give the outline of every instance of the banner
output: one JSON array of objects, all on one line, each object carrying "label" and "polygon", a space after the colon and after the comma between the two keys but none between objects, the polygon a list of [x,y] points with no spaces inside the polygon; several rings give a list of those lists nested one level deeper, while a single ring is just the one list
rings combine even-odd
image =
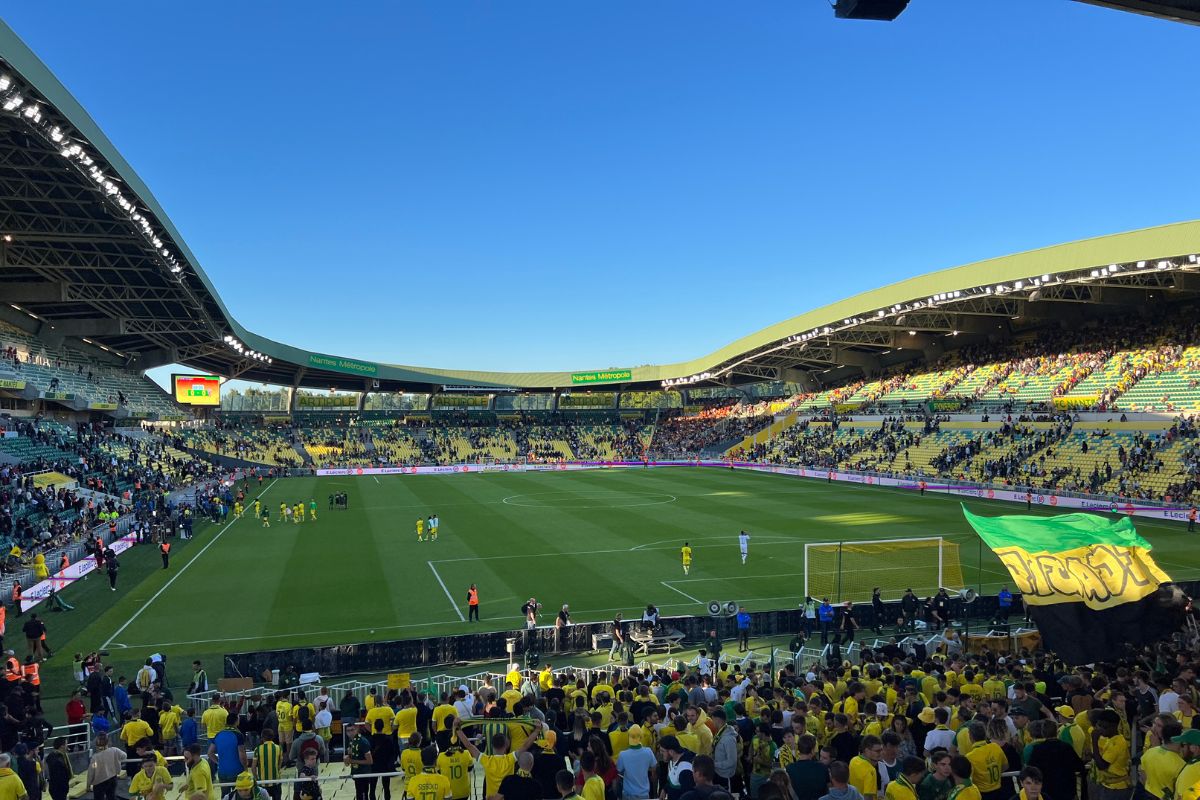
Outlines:
[{"label": "banner", "polygon": [[361,362],[340,357],[311,353],[308,359],[309,366],[321,369],[357,375],[374,376],[378,374],[378,365],[367,362]]},{"label": "banner", "polygon": [[88,402],[88,409],[93,410],[116,410],[119,406],[115,403],[101,402]]},{"label": "banner", "polygon": [[11,390],[24,390],[28,382],[22,380],[6,379],[0,379],[0,389]]},{"label": "banner", "polygon": [[615,369],[613,370],[572,373],[571,377],[571,381],[573,385],[628,381],[632,379],[632,369]]},{"label": "banner", "polygon": [[358,400],[357,396],[343,395],[319,396],[319,395],[298,394],[296,398],[296,406],[304,408],[356,408]]},{"label": "banner", "polygon": [[1052,407],[1056,410],[1064,410],[1089,409],[1095,406],[1099,401],[1099,396],[1093,395],[1088,396],[1076,396],[1056,397],[1052,398]]},{"label": "banner", "polygon": [[67,392],[43,392],[41,396],[43,399],[57,401],[71,401],[75,400],[75,394]]},{"label": "banner", "polygon": [[861,408],[863,404],[860,402],[848,402],[842,403],[834,404],[833,409],[834,412],[840,414],[849,413],[857,410]]},{"label": "banner", "polygon": [[964,404],[963,400],[953,399],[936,399],[928,401],[927,407],[930,412],[950,412],[959,410],[963,408]]},{"label": "banner", "polygon": [[[96,570],[95,557],[87,556],[70,565],[65,569],[53,574],[48,578],[23,590],[21,597],[21,613],[27,611],[46,599],[52,590],[57,592]],[[131,534],[116,540],[109,545],[118,556],[133,546],[136,540],[135,536]]]},{"label": "banner", "polygon": [[965,519],[1003,563],[1042,634],[1046,647],[1071,664],[1080,664],[1107,658],[1126,644],[1140,646],[1152,644],[1171,633],[1182,623],[1183,595],[1171,587],[1162,587],[1171,580],[1150,557],[1151,544],[1138,534],[1128,516],[1112,520],[1097,515],[1077,513],[1048,517],[1024,515],[981,517],[963,508]]}]

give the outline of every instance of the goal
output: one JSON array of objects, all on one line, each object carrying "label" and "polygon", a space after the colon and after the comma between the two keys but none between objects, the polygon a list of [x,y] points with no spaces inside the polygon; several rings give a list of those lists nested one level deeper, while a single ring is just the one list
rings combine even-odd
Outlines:
[{"label": "goal", "polygon": [[942,587],[956,589],[964,586],[959,546],[940,537],[807,543],[805,547],[804,570],[804,594],[819,599],[827,597],[832,602],[862,602],[871,600],[874,587],[880,588],[883,600],[898,600],[909,587],[920,597],[927,597]]}]

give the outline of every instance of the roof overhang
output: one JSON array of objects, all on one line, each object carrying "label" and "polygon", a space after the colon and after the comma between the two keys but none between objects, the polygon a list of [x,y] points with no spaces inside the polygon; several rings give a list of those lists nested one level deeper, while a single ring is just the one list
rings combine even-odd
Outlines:
[{"label": "roof overhang", "polygon": [[852,369],[871,372],[899,358],[936,354],[947,336],[984,334],[1039,315],[1037,310],[1065,304],[1135,303],[1156,291],[1179,297],[1198,292],[1196,253],[1200,252],[1200,221],[1174,224],[1049,247],[918,276],[854,296],[772,325],[693,360],[667,365],[520,373],[397,365],[308,351],[248,331],[231,315],[196,258],[153,194],[77,101],[10,28],[0,25],[0,194],[0,316],[48,339],[67,339],[93,347],[98,355],[142,370],[174,362],[228,378],[342,390],[439,391],[446,387],[528,391],[602,387],[631,388],[741,384],[764,380],[829,381]]}]

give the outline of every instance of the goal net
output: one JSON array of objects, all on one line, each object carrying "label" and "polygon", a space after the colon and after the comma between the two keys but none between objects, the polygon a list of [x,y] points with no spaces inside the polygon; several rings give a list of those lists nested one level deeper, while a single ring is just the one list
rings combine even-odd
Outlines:
[{"label": "goal net", "polygon": [[831,602],[861,602],[871,600],[873,588],[879,587],[884,600],[898,600],[909,587],[919,596],[927,597],[942,587],[957,589],[964,586],[963,574],[958,545],[938,537],[810,543],[805,545],[805,595],[820,599],[828,597]]}]

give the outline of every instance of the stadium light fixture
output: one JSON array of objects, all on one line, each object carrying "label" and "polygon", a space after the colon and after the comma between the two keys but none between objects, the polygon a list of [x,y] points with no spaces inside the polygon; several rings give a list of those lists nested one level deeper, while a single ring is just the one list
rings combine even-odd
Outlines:
[{"label": "stadium light fixture", "polygon": [[1140,260],[1142,261],[1138,261],[1136,265],[1138,269],[1143,269],[1145,268],[1147,263],[1145,260]]},{"label": "stadium light fixture", "polygon": [[918,333],[914,330],[909,330],[908,333],[909,336],[914,336]]},{"label": "stadium light fixture", "polygon": [[1171,262],[1168,260],[1160,260],[1157,265],[1158,270],[1166,270],[1172,266]]}]

